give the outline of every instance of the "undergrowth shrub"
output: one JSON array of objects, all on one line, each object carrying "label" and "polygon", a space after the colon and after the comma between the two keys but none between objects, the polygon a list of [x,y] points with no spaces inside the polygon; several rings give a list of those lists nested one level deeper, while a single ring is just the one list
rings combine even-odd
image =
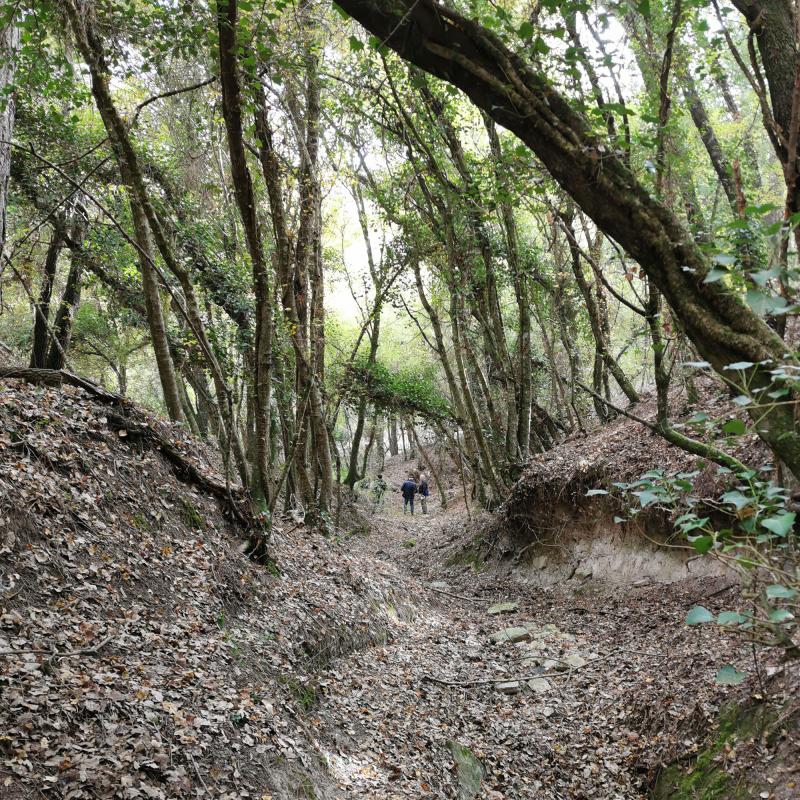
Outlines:
[{"label": "undergrowth shrub", "polygon": [[[736,472],[720,468],[732,478],[731,486],[718,497],[704,497],[697,492],[695,483],[700,471],[670,473],[660,469],[651,470],[632,483],[615,482],[610,490],[592,489],[588,495],[610,494],[619,501],[623,510],[614,520],[621,524],[645,512],[659,510],[668,514],[674,527],[674,534],[700,555],[718,560],[737,575],[741,585],[737,607],[714,614],[702,605],[690,609],[685,621],[689,625],[715,624],[765,646],[782,648],[787,659],[800,658],[800,633],[796,616],[800,602],[800,559],[795,531],[796,513],[790,509],[791,499],[786,489],[765,478],[763,472],[752,470]],[[744,680],[745,674],[726,664],[718,672],[717,681],[734,685]]]}]

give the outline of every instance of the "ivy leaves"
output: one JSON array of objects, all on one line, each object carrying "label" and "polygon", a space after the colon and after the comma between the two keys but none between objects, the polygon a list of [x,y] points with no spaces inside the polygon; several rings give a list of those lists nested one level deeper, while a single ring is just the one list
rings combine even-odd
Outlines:
[{"label": "ivy leaves", "polygon": [[371,363],[366,355],[362,355],[350,368],[346,392],[351,401],[361,397],[366,396],[377,408],[402,414],[417,414],[430,420],[443,420],[452,419],[453,413],[449,403],[436,386],[434,370],[429,368],[416,368],[412,367],[392,369],[379,361]]}]

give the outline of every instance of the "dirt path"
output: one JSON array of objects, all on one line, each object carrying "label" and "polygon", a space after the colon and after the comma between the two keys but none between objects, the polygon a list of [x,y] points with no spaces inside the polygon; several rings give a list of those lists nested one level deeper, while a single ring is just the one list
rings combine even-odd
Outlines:
[{"label": "dirt path", "polygon": [[[680,685],[709,684],[715,660],[702,632],[688,630],[681,624],[687,608],[710,587],[696,582],[632,590],[618,597],[577,585],[549,591],[530,588],[509,578],[463,565],[447,566],[440,554],[467,524],[463,511],[402,518],[392,494],[367,535],[347,543],[397,587],[397,612],[388,643],[335,660],[319,677],[321,699],[315,723],[343,797],[396,800],[400,798],[586,798],[628,800],[645,796],[643,788],[655,775],[655,765],[683,753],[690,730],[706,731],[716,710],[715,689],[680,691]],[[489,607],[504,600],[513,604],[506,613],[488,614]],[[506,628],[518,628],[499,643],[491,637]]]}]

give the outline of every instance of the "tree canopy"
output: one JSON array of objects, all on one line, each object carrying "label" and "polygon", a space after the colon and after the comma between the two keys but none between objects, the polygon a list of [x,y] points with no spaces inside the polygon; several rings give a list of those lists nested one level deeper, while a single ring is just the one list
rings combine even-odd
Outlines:
[{"label": "tree canopy", "polygon": [[69,0],[63,3],[0,3],[3,53],[1,166],[3,345],[17,361],[84,372],[152,405],[201,436],[215,438],[232,475],[269,507],[287,462],[286,495],[324,512],[331,507],[337,460],[355,481],[366,448],[409,415],[460,452],[466,476],[487,506],[501,501],[530,454],[547,450],[565,436],[611,420],[650,390],[659,393],[658,431],[675,445],[722,464],[732,464],[728,438],[693,437],[670,423],[669,391],[682,386],[693,396],[696,371],[712,370],[737,399],[743,430],[757,432],[789,475],[800,475],[800,440],[794,407],[798,200],[796,54],[793,10],[787,0],[724,3],[670,2],[435,3],[431,0],[346,0],[336,3],[234,0],[188,3]]}]

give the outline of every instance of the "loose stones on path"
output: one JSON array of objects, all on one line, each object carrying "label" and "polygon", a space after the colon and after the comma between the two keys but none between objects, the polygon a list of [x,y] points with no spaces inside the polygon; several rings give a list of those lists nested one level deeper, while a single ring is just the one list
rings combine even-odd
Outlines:
[{"label": "loose stones on path", "polygon": [[[520,625],[503,629],[490,635],[490,640],[497,645],[514,644],[521,650],[520,670],[522,674],[530,676],[530,674],[564,672],[585,666],[588,662],[581,654],[574,652],[563,654],[564,644],[574,642],[576,637],[562,631],[552,623],[542,625],[532,622],[527,622]],[[548,692],[553,688],[551,682],[544,677],[533,677],[525,683],[529,689],[536,693],[543,694]],[[510,680],[496,685],[497,690],[510,694],[520,691],[520,682]],[[548,652],[549,644],[557,646],[558,657],[551,657]]]},{"label": "loose stones on path", "polygon": [[560,638],[573,638],[568,634],[561,633],[557,627],[550,623],[543,626],[533,622],[527,622],[518,626],[514,626],[503,629],[490,635],[490,640],[495,643],[506,643],[504,642],[516,643],[530,640],[531,639],[540,639],[552,636],[557,636]]},{"label": "loose stones on path", "polygon": [[515,602],[500,602],[491,606],[487,609],[487,613],[491,615],[495,615],[512,612],[518,610],[518,604]]},{"label": "loose stones on path", "polygon": [[498,631],[490,636],[491,641],[498,644],[507,642],[514,643],[525,641],[531,638],[530,630],[526,627],[518,626],[514,626]]},{"label": "loose stones on path", "polygon": [[552,683],[545,678],[532,678],[527,685],[531,690],[537,693],[544,693],[549,691],[552,687]]}]

